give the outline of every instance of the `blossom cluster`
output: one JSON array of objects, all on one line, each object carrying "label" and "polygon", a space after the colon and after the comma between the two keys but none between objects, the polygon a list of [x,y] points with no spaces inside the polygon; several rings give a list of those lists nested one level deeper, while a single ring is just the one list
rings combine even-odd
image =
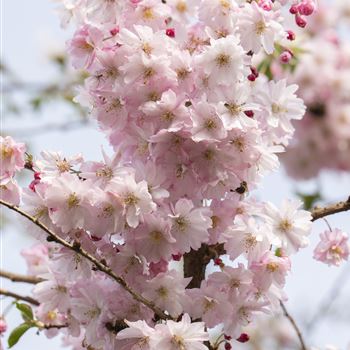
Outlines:
[{"label": "blossom cluster", "polygon": [[[282,159],[290,176],[297,179],[307,179],[317,176],[321,170],[326,169],[340,171],[350,171],[350,87],[349,83],[350,71],[350,44],[347,38],[347,34],[343,35],[343,29],[348,34],[349,28],[349,2],[338,1],[340,2],[322,2],[317,12],[310,22],[308,27],[309,33],[307,41],[304,47],[305,52],[298,56],[299,62],[290,80],[299,85],[299,93],[308,108],[304,119],[295,124],[296,129],[295,138]],[[339,31],[339,24],[346,25]]]},{"label": "blossom cluster", "polygon": [[[208,334],[205,330],[220,326],[226,340],[240,339],[241,327],[253,321],[256,314],[270,312],[279,308],[280,300],[286,299],[283,289],[286,277],[291,268],[290,256],[307,245],[311,226],[311,213],[300,209],[301,202],[285,200],[278,208],[271,203],[259,202],[247,196],[257,187],[263,176],[279,167],[278,154],[287,145],[294,131],[291,121],[302,118],[306,107],[296,95],[297,85],[288,85],[286,80],[267,81],[252,64],[252,57],[261,52],[273,53],[276,44],[289,40],[282,9],[306,1],[174,0],[111,1],[93,0],[62,0],[61,12],[64,24],[73,18],[78,27],[67,47],[74,67],[86,70],[89,75],[75,100],[88,108],[115,150],[111,157],[103,151],[103,161],[87,161],[80,155],[66,157],[58,152],[42,152],[41,157],[32,161],[34,179],[22,195],[22,208],[62,238],[83,249],[125,280],[128,287],[166,313],[171,320],[159,320],[149,306],[136,300],[131,293],[75,251],[46,240],[46,234],[38,230],[37,237],[46,243],[23,253],[31,272],[45,279],[34,288],[33,295],[40,304],[35,313],[44,324],[65,327],[49,329],[49,337],[61,331],[66,335],[65,342],[77,349],[175,349],[188,350],[207,349]],[[186,271],[186,258],[203,247],[214,253],[214,263],[199,282],[193,285],[194,276]],[[205,269],[208,262],[195,261]],[[11,140],[11,151],[19,146]],[[6,163],[5,170],[10,171],[11,166]]]},{"label": "blossom cluster", "polygon": [[17,172],[24,168],[25,162],[24,154],[25,150],[25,145],[22,143],[17,143],[9,136],[4,137],[0,136],[1,167],[0,172],[0,178],[1,198],[10,202],[17,205],[20,203],[20,189],[14,177]]}]

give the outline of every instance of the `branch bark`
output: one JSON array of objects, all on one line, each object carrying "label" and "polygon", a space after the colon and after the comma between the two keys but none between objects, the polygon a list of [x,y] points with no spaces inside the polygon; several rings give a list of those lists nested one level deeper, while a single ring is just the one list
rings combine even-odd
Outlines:
[{"label": "branch bark", "polygon": [[288,319],[295,330],[297,334],[300,344],[302,350],[307,350],[307,348],[301,332],[294,319],[289,313],[286,307],[282,301],[280,301],[280,304],[284,314]]},{"label": "branch bark", "polygon": [[48,234],[51,240],[79,254],[84,257],[95,265],[96,269],[106,274],[120,285],[137,301],[143,304],[150,309],[161,319],[167,320],[173,318],[166,314],[162,310],[153,303],[137,293],[131,288],[123,278],[115,274],[111,268],[101,262],[96,258],[90,254],[85,250],[78,244],[72,244],[66,241],[60,237],[52,231],[36,218],[30,215],[19,208],[5,201],[0,200],[0,204],[5,206],[10,209],[16,212],[29,220],[39,227]]},{"label": "branch bark", "polygon": [[25,301],[33,305],[38,306],[41,304],[36,300],[35,299],[28,296],[23,296],[18,294],[4,289],[0,289],[0,295],[2,295],[14,298],[14,299],[19,300]]},{"label": "branch bark", "polygon": [[199,288],[202,280],[205,278],[206,265],[207,266],[211,259],[214,259],[225,253],[224,246],[223,244],[219,244],[211,245],[204,244],[197,250],[192,250],[184,255],[184,277],[192,277],[191,281],[187,287],[189,289],[195,288]]},{"label": "branch bark", "polygon": [[2,277],[10,280],[13,282],[20,282],[32,284],[36,284],[41,282],[45,280],[43,279],[35,276],[23,275],[10,272],[4,270],[0,270],[0,277]]},{"label": "branch bark", "polygon": [[312,217],[312,221],[315,221],[321,218],[338,213],[348,211],[350,210],[350,197],[345,201],[340,202],[324,207],[316,207],[311,211]]}]

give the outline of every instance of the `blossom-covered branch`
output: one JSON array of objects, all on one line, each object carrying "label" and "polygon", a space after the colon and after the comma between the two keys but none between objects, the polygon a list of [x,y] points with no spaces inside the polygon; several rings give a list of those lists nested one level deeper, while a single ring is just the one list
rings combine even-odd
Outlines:
[{"label": "blossom-covered branch", "polygon": [[170,319],[171,317],[166,314],[159,308],[155,306],[153,302],[151,302],[140,295],[130,288],[124,279],[118,276],[113,272],[111,268],[105,265],[90,254],[85,250],[78,244],[71,244],[63,239],[53,232],[48,228],[41,222],[36,218],[30,215],[19,208],[5,201],[0,200],[0,204],[5,206],[23,216],[32,222],[43,230],[48,234],[52,241],[62,245],[67,248],[76,252],[90,261],[95,265],[97,269],[103,272],[109,276],[124,288],[127,292],[131,294],[134,299],[143,304],[152,310],[153,310],[156,315],[162,319]]},{"label": "blossom-covered branch", "polygon": [[325,207],[315,207],[312,211],[312,221],[315,221],[321,218],[338,213],[348,211],[350,210],[350,196],[346,201],[342,201],[335,204],[329,205]]},{"label": "blossom-covered branch", "polygon": [[39,306],[40,304],[38,301],[31,297],[27,296],[23,296],[18,294],[1,288],[0,291],[0,295],[11,297],[17,300],[20,300],[25,301],[36,306]]},{"label": "blossom-covered branch", "polygon": [[0,277],[2,277],[10,280],[13,282],[20,282],[32,284],[36,284],[41,282],[44,281],[42,278],[34,276],[24,275],[6,271],[4,270],[0,270]]}]

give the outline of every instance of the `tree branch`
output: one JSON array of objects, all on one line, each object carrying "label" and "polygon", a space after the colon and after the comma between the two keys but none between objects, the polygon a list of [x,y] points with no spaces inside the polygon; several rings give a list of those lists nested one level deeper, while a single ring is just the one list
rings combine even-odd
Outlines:
[{"label": "tree branch", "polygon": [[327,314],[342,291],[342,288],[347,280],[347,276],[350,272],[349,266],[345,266],[344,270],[339,274],[329,291],[325,297],[321,302],[316,312],[308,322],[306,325],[306,330],[308,331],[308,335],[312,333],[319,320],[323,317],[327,316]]},{"label": "tree branch", "polygon": [[290,315],[282,301],[280,301],[280,304],[284,314],[288,319],[295,330],[299,339],[301,348],[303,350],[307,350],[303,337],[300,330],[292,316]]},{"label": "tree branch", "polygon": [[14,298],[14,299],[19,300],[25,301],[36,306],[39,306],[40,304],[38,301],[28,296],[23,296],[10,291],[8,291],[4,289],[0,289],[0,295],[2,295]]},{"label": "tree branch", "polygon": [[74,251],[84,257],[95,265],[96,269],[104,273],[110,277],[114,280],[120,285],[137,301],[143,304],[150,309],[160,318],[165,320],[173,318],[166,314],[162,310],[153,303],[137,293],[131,288],[123,278],[115,274],[111,268],[101,262],[81,247],[80,244],[75,243],[71,244],[60,237],[52,231],[36,218],[23,211],[19,208],[5,201],[0,200],[0,204],[3,205],[25,217],[39,227],[48,234],[51,240],[69,249]]},{"label": "tree branch", "polygon": [[312,217],[312,221],[315,221],[326,216],[331,215],[338,213],[343,212],[350,210],[350,197],[345,201],[340,202],[324,207],[316,207],[311,211]]},{"label": "tree branch", "polygon": [[23,275],[10,272],[2,270],[0,270],[0,277],[2,277],[10,280],[13,282],[20,282],[32,284],[36,284],[41,282],[45,280],[41,278],[40,277]]},{"label": "tree branch", "polygon": [[201,282],[205,277],[206,266],[207,266],[211,259],[214,259],[226,253],[223,244],[219,244],[212,245],[202,244],[198,250],[192,250],[184,255],[184,277],[192,277],[191,283],[186,287],[190,289],[200,287]]}]

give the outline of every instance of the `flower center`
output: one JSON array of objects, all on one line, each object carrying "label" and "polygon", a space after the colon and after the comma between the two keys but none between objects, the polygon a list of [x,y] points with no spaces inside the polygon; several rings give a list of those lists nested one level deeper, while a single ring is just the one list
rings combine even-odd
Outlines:
[{"label": "flower center", "polygon": [[245,144],[244,139],[243,137],[238,137],[236,138],[231,140],[230,143],[231,144],[235,146],[239,151],[239,152],[243,152],[245,148]]},{"label": "flower center", "polygon": [[7,158],[11,157],[13,153],[13,149],[5,146],[2,146],[1,151],[2,158]]},{"label": "flower center", "polygon": [[279,223],[278,229],[283,232],[286,233],[290,231],[292,227],[292,223],[289,220],[285,219],[283,220]]},{"label": "flower center", "polygon": [[232,116],[237,116],[242,110],[241,106],[233,103],[229,104],[230,103],[225,103],[225,105],[224,105],[228,110]]},{"label": "flower center", "polygon": [[175,349],[182,350],[186,350],[185,343],[183,338],[177,335],[173,335],[172,340],[171,338],[171,343],[177,348]]},{"label": "flower center", "polygon": [[147,7],[143,9],[143,11],[142,15],[143,19],[148,20],[152,20],[154,18],[154,14],[152,9],[151,7]]},{"label": "flower center", "polygon": [[175,222],[178,230],[182,232],[184,232],[186,229],[188,224],[186,219],[184,218],[186,217],[180,216],[179,217],[175,219]]},{"label": "flower center", "polygon": [[171,121],[173,120],[175,116],[171,111],[169,111],[165,112],[162,116],[162,119],[166,121]]},{"label": "flower center", "polygon": [[330,249],[331,254],[336,256],[340,256],[343,252],[342,248],[338,246],[332,246]]},{"label": "flower center", "polygon": [[162,287],[159,287],[156,291],[161,298],[166,298],[168,295],[168,291],[164,286],[160,286]]},{"label": "flower center", "polygon": [[111,168],[107,166],[101,168],[96,171],[96,175],[97,177],[101,177],[105,178],[110,179],[113,177],[113,172]]},{"label": "flower center", "polygon": [[186,69],[185,68],[181,68],[177,70],[176,69],[177,76],[179,80],[183,80],[186,79],[186,78],[190,72]]},{"label": "flower center", "polygon": [[288,110],[282,106],[279,105],[275,103],[273,103],[271,107],[273,113],[276,114],[282,113],[286,113]]},{"label": "flower center", "polygon": [[162,232],[158,231],[159,230],[155,230],[151,232],[150,235],[153,240],[153,241],[158,242],[162,240],[163,236]]},{"label": "flower center", "polygon": [[179,1],[176,6],[177,11],[180,11],[178,12],[183,13],[187,11],[187,5],[185,1]]},{"label": "flower center", "polygon": [[247,250],[248,250],[254,247],[257,243],[256,237],[250,233],[247,233],[244,238],[244,245]]},{"label": "flower center", "polygon": [[145,42],[144,44],[143,42],[142,49],[147,55],[150,55],[152,53],[153,49],[149,43]]},{"label": "flower center", "polygon": [[270,272],[274,272],[278,270],[279,269],[279,265],[275,262],[271,262],[266,265],[266,269]]},{"label": "flower center", "polygon": [[266,29],[266,26],[264,22],[262,21],[260,21],[255,24],[255,30],[256,34],[260,35],[264,33]]},{"label": "flower center", "polygon": [[66,172],[70,170],[70,166],[69,162],[68,162],[64,159],[62,160],[56,161],[56,166],[59,172],[62,173]]},{"label": "flower center", "polygon": [[127,193],[125,197],[124,198],[124,204],[127,206],[129,206],[137,204],[139,200],[138,196],[137,198],[133,193]]},{"label": "flower center", "polygon": [[230,56],[226,54],[222,53],[218,55],[215,60],[218,66],[221,68],[228,65],[230,62]]},{"label": "flower center", "polygon": [[205,122],[204,126],[207,130],[211,130],[216,128],[217,126],[214,120],[212,119],[207,119]]},{"label": "flower center", "polygon": [[80,201],[78,197],[75,192],[74,192],[70,194],[67,201],[68,207],[70,209],[71,209],[78,206]]}]

